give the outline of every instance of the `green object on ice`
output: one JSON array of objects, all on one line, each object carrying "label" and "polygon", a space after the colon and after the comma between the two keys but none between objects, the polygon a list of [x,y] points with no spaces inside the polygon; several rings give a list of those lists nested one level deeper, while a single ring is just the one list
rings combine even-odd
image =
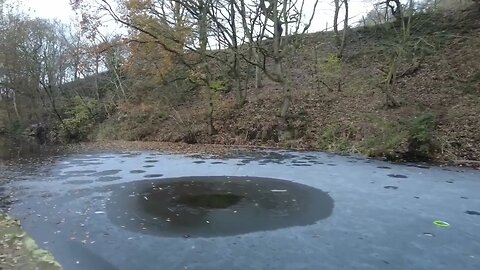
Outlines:
[{"label": "green object on ice", "polygon": [[439,220],[435,220],[434,222],[433,220],[433,224],[440,227],[449,227],[450,225],[450,224],[444,221]]}]

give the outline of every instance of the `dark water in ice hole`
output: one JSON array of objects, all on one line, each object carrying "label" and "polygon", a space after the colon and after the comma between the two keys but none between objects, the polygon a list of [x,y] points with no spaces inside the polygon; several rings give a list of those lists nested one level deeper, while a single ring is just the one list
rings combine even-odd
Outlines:
[{"label": "dark water in ice hole", "polygon": [[258,231],[271,230],[287,227],[313,224],[319,220],[329,217],[332,213],[334,206],[333,199],[325,192],[305,185],[283,180],[251,177],[227,177],[219,176],[211,177],[204,176],[200,177],[187,177],[135,182],[123,184],[121,188],[115,188],[110,200],[106,206],[108,216],[114,224],[133,231],[170,237],[210,237],[241,234]]}]

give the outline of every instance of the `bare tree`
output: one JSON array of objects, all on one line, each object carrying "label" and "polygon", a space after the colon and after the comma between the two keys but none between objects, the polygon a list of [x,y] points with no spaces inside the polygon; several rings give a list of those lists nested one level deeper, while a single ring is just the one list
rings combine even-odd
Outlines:
[{"label": "bare tree", "polygon": [[[237,107],[242,107],[246,101],[247,95],[247,85],[242,84],[242,77],[246,77],[242,73],[242,46],[248,46],[248,50],[252,58],[256,59],[259,54],[255,54],[253,47],[253,37],[251,37],[246,34],[239,33],[240,29],[247,24],[245,17],[241,15],[245,13],[245,8],[243,0],[239,6],[236,0],[226,0],[224,1],[217,1],[216,5],[212,5],[212,10],[209,14],[209,18],[213,23],[211,30],[217,43],[219,44],[220,48],[224,48],[223,53],[227,54],[227,59],[223,62],[229,68],[228,77],[232,82],[236,95]],[[259,86],[261,78],[257,74],[256,87]],[[249,43],[245,44],[248,38]],[[240,17],[236,15],[240,14]]]},{"label": "bare tree", "polygon": [[[176,22],[170,18],[175,12],[166,12],[163,8],[168,6],[171,1],[152,1],[135,16],[147,16],[145,21],[156,20],[167,26],[166,31],[157,31],[148,24],[142,24],[127,12],[122,14],[115,11],[107,0],[100,0],[101,8],[106,11],[118,22],[133,30],[148,36],[160,45],[163,50],[173,53],[182,64],[188,66],[191,71],[197,75],[195,80],[202,88],[207,100],[207,121],[209,134],[214,134],[215,130],[213,126],[213,99],[211,86],[212,78],[212,72],[209,67],[209,61],[218,59],[217,55],[208,50],[211,41],[210,34],[216,37],[216,41],[223,44],[231,54],[229,65],[236,89],[238,105],[242,105],[246,98],[245,88],[241,86],[240,61],[242,59],[256,67],[256,87],[260,86],[260,71],[265,74],[272,80],[280,84],[283,90],[283,102],[280,112],[281,122],[286,124],[287,116],[292,100],[292,91],[288,74],[284,66],[285,57],[292,49],[291,37],[295,35],[305,33],[310,27],[315,11],[306,23],[302,21],[305,14],[305,1],[283,0],[265,0],[255,1],[248,5],[243,1],[223,1],[201,0],[194,1],[178,0],[172,1],[177,9],[185,10],[191,22],[191,37],[195,37],[191,43],[179,41],[172,33],[171,26]],[[246,54],[241,53],[241,44],[245,44],[246,39],[249,47]],[[314,11],[318,4],[317,0],[313,7]],[[242,20],[237,24],[237,16]],[[265,40],[269,35],[271,40]],[[194,55],[199,56],[196,61]],[[273,61],[272,65],[266,64]]]},{"label": "bare tree", "polygon": [[341,42],[338,30],[338,26],[339,22],[338,22],[340,10],[342,5],[343,1],[339,0],[334,0],[334,13],[333,30],[334,28],[335,39],[337,46],[339,46]]},{"label": "bare tree", "polygon": [[37,20],[32,23],[31,29],[37,29],[31,36],[33,44],[33,50],[31,56],[34,64],[36,64],[36,68],[32,68],[32,75],[38,78],[40,87],[48,98],[51,108],[54,114],[68,133],[70,132],[65,124],[61,113],[57,103],[58,96],[62,94],[62,87],[65,82],[66,78],[67,47],[66,42],[59,33],[65,30],[63,29],[59,29],[60,26],[39,20]]},{"label": "bare tree", "polygon": [[263,37],[263,33],[260,32],[256,39],[254,36],[254,27],[256,26],[261,14],[259,5],[257,9],[252,11],[247,14],[247,10],[246,5],[244,0],[240,0],[240,5],[238,5],[237,1],[234,1],[237,9],[241,17],[243,29],[248,29],[248,31],[243,31],[244,36],[247,38],[249,47],[249,58],[257,65],[254,65],[255,71],[255,89],[259,89],[263,86],[262,81],[262,71],[260,67],[261,63],[261,58],[259,54],[258,48],[258,44],[262,41]]},{"label": "bare tree", "polygon": [[344,4],[345,14],[344,21],[343,32],[340,44],[339,52],[338,54],[340,58],[344,56],[343,55],[346,45],[346,41],[348,33],[349,25],[349,5],[348,0],[344,0],[343,2]]},{"label": "bare tree", "polygon": [[[286,126],[288,113],[292,100],[292,87],[284,66],[285,57],[293,48],[291,38],[296,35],[305,33],[309,28],[314,17],[316,8],[318,4],[318,0],[314,3],[312,15],[305,24],[302,20],[304,13],[305,1],[277,0],[260,0],[259,5],[263,19],[254,27],[244,27],[243,32],[250,36],[260,35],[263,38],[270,33],[272,36],[270,41],[259,42],[258,46],[258,51],[263,55],[264,61],[260,65],[258,62],[250,61],[248,62],[260,68],[272,80],[280,84],[283,91],[283,102],[280,111],[280,117],[282,126]],[[266,65],[269,58],[274,62],[272,66]],[[257,5],[253,10],[259,10]]]},{"label": "bare tree", "polygon": [[403,14],[403,6],[400,1],[401,0],[386,0],[381,2],[380,2],[376,5],[385,5],[385,10],[386,8],[385,14],[388,14],[389,12],[398,20],[402,18]]},{"label": "bare tree", "polygon": [[61,101],[64,99],[63,86],[68,79],[68,71],[71,65],[67,51],[69,46],[66,37],[66,29],[61,23],[38,19],[32,19],[16,10],[2,16],[1,36],[3,40],[0,44],[0,83],[3,94],[6,100],[11,100],[16,119],[21,123],[37,122],[44,121],[53,116],[64,126]]},{"label": "bare tree", "polygon": [[[345,49],[348,29],[349,17],[349,5],[348,0],[334,0],[334,19],[333,26],[335,37],[336,44],[338,48],[338,56],[341,58]],[[345,14],[343,22],[343,32],[341,37],[340,34],[338,30],[339,20],[338,22],[340,11],[342,6],[344,7],[345,13]]]},{"label": "bare tree", "polygon": [[213,103],[212,91],[209,87],[211,80],[210,73],[208,69],[207,55],[208,37],[208,12],[212,4],[212,0],[198,0],[198,15],[199,30],[200,56],[201,62],[200,69],[203,74],[202,75],[203,79],[206,81],[206,85],[203,85],[204,90],[206,93],[208,105],[208,116],[207,120],[208,128],[208,134],[211,136],[216,132],[213,123],[214,104]]},{"label": "bare tree", "polygon": [[[400,24],[400,28],[398,32],[395,28],[394,30],[396,34],[394,42],[387,51],[387,56],[388,70],[386,73],[386,77],[384,82],[383,91],[385,95],[385,106],[388,108],[392,108],[397,107],[401,104],[394,98],[393,93],[395,90],[397,79],[397,74],[400,64],[408,50],[411,43],[411,33],[413,9],[413,0],[410,0],[408,6],[409,14],[401,13],[399,18]],[[400,10],[403,8],[399,7],[397,8]]]},{"label": "bare tree", "polygon": [[[161,49],[172,54],[176,62],[187,67],[193,75],[190,79],[201,87],[206,96],[207,110],[207,119],[208,133],[212,136],[215,132],[213,121],[214,105],[212,93],[212,89],[210,89],[211,77],[211,73],[209,69],[207,60],[212,58],[212,54],[207,51],[209,42],[209,15],[213,2],[209,0],[188,1],[176,0],[161,0],[148,2],[148,5],[135,7],[128,7],[121,11],[115,10],[113,6],[106,0],[101,0],[99,8],[106,11],[115,21],[129,28],[132,32],[141,34],[150,39],[147,41],[130,36],[128,42],[140,43],[153,42],[161,47]],[[188,37],[182,33],[187,29],[195,33],[189,36],[193,39],[188,41]],[[82,1],[73,1],[74,7],[81,7]]]}]

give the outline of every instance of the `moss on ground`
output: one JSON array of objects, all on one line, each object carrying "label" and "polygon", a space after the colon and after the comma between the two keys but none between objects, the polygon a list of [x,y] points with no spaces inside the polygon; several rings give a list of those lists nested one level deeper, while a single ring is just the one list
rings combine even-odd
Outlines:
[{"label": "moss on ground", "polygon": [[52,255],[47,251],[40,249],[32,238],[27,235],[22,229],[19,222],[11,218],[7,214],[0,213],[0,269],[5,270],[15,269],[32,270],[58,270],[62,268],[58,262],[56,262]]}]

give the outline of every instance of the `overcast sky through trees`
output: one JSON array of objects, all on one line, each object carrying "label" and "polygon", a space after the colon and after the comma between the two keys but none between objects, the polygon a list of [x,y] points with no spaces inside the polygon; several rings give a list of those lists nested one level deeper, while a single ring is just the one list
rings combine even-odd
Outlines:
[{"label": "overcast sky through trees", "polygon": [[[33,16],[45,18],[52,18],[60,20],[67,23],[75,19],[75,13],[70,9],[69,0],[12,0],[9,2],[15,2],[19,1],[22,2],[21,7],[29,12]],[[334,11],[333,0],[320,0],[315,18],[311,28],[310,32],[320,31],[325,29],[328,22],[328,27],[332,27],[333,15]],[[366,13],[373,8],[372,0],[350,0],[350,24],[356,24],[361,18]],[[315,0],[306,0],[306,6],[313,7]],[[310,16],[311,12],[305,15]],[[339,18],[343,18],[342,14]]]}]

